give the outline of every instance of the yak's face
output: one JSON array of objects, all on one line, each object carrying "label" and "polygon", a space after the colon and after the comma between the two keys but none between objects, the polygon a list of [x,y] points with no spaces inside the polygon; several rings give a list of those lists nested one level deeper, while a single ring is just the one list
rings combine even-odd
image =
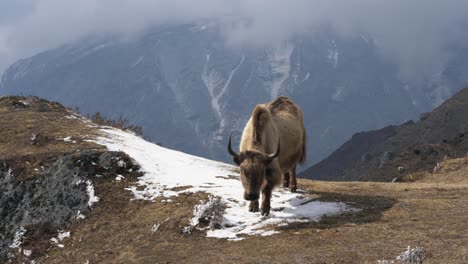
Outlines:
[{"label": "yak's face", "polygon": [[263,188],[266,183],[265,179],[265,175],[267,170],[267,166],[279,155],[280,151],[280,144],[279,139],[276,151],[272,154],[262,153],[258,151],[254,151],[250,150],[237,153],[232,150],[231,141],[231,134],[228,141],[228,151],[233,157],[234,162],[240,167],[240,176],[242,184],[244,188],[244,199],[252,201],[258,200],[260,192]]},{"label": "yak's face", "polygon": [[240,159],[238,163],[240,170],[240,177],[244,190],[244,199],[251,201],[254,201],[259,199],[260,192],[265,184],[265,174],[267,166],[270,161],[263,159],[264,155],[260,153],[248,151],[248,152],[240,154]]}]

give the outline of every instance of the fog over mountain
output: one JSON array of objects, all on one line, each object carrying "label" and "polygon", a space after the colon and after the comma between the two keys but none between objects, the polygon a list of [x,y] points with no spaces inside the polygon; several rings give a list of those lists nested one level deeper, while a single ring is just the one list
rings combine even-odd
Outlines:
[{"label": "fog over mountain", "polygon": [[184,0],[165,1],[161,0],[83,0],[79,1],[65,0],[17,0],[13,1],[0,1],[0,72],[17,59],[27,57],[41,51],[74,41],[90,34],[116,33],[128,38],[134,38],[151,26],[169,23],[190,23],[205,19],[220,19],[224,21],[223,32],[226,44],[235,46],[252,45],[268,46],[277,44],[305,31],[317,29],[320,25],[328,24],[342,35],[349,35],[365,33],[375,38],[379,48],[379,53],[386,59],[399,65],[401,78],[407,80],[418,80],[439,72],[444,64],[453,54],[450,50],[454,42],[467,42],[468,2],[463,0],[416,0],[412,1],[358,0],[347,1],[331,0],[298,0],[294,1],[264,0],[202,0],[198,1]]},{"label": "fog over mountain", "polygon": [[194,1],[106,0],[100,1],[21,0],[13,2],[0,1],[0,71],[6,69],[0,83],[0,94],[36,95],[77,107],[86,113],[100,112],[112,118],[124,117],[144,128],[145,136],[168,147],[219,160],[229,160],[225,148],[227,135],[232,131],[236,142],[255,104],[267,101],[281,94],[289,96],[303,107],[308,135],[309,165],[327,156],[355,132],[379,128],[417,118],[421,112],[431,110],[468,83],[468,21],[463,11],[468,9],[467,1],[383,1],[379,0],[331,1],[297,1],[293,2],[257,0],[231,1],[212,0]]}]

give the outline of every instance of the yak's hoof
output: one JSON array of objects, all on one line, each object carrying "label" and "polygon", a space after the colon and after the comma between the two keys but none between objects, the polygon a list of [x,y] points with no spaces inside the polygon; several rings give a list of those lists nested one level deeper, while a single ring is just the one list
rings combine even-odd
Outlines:
[{"label": "yak's hoof", "polygon": [[249,212],[258,212],[259,210],[259,208],[257,207],[250,207],[249,210]]},{"label": "yak's hoof", "polygon": [[297,191],[297,187],[291,187],[290,190],[292,193],[296,193]]},{"label": "yak's hoof", "polygon": [[283,182],[283,187],[288,188],[289,186],[289,182]]},{"label": "yak's hoof", "polygon": [[250,205],[249,206],[249,212],[258,212],[259,210],[259,205],[258,201],[252,201]]},{"label": "yak's hoof", "polygon": [[263,208],[261,210],[261,215],[264,216],[268,216],[270,212],[270,208],[267,209]]}]

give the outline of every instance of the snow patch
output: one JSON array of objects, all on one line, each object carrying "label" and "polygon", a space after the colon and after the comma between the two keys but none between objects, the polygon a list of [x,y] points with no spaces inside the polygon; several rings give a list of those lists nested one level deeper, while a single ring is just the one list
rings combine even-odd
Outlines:
[{"label": "snow patch", "polygon": [[160,226],[160,224],[158,223],[156,224],[154,224],[151,229],[152,234],[156,233]]},{"label": "snow patch", "polygon": [[87,51],[85,51],[77,56],[75,59],[75,61],[79,60],[100,50],[113,45],[112,43],[105,43],[94,46],[88,49],[81,49],[72,53],[78,53],[84,50],[85,50]]},{"label": "snow patch", "polygon": [[209,26],[211,25],[209,24],[204,24],[206,25],[198,26],[190,28],[190,31],[194,32],[198,32],[205,31],[208,27]]},{"label": "snow patch", "polygon": [[360,36],[367,44],[371,44],[370,43],[369,37],[364,34],[360,34]]},{"label": "snow patch", "polygon": [[141,56],[129,67],[132,68],[133,68],[142,62],[144,57],[142,56]]},{"label": "snow patch", "polygon": [[61,241],[66,238],[70,237],[70,232],[68,231],[60,231],[58,235],[58,236],[59,241]]},{"label": "snow patch", "polygon": [[23,255],[27,257],[31,256],[32,252],[32,250],[23,249]]},{"label": "snow patch", "polygon": [[56,238],[51,238],[51,240],[57,247],[62,248],[64,247],[64,245],[58,242],[60,241]]},{"label": "snow patch", "polygon": [[419,264],[423,262],[427,255],[427,253],[425,249],[421,247],[411,248],[409,245],[405,251],[395,258],[403,263]]},{"label": "snow patch", "polygon": [[17,248],[21,245],[24,234],[28,231],[22,226],[20,226],[18,230],[15,233],[15,235],[12,244],[8,247],[13,248]]},{"label": "snow patch", "polygon": [[278,48],[273,49],[269,57],[270,64],[272,76],[272,82],[270,95],[272,100],[273,99],[279,96],[282,87],[284,82],[290,75],[291,66],[291,62],[290,57],[295,46],[288,42]]},{"label": "snow patch", "polygon": [[99,197],[95,196],[95,193],[94,188],[90,180],[87,180],[86,182],[87,186],[86,189],[89,197],[88,206],[90,207],[95,203],[99,201]]},{"label": "snow patch", "polygon": [[78,119],[78,117],[74,115],[68,115],[70,116],[65,116],[65,118],[70,119]]},{"label": "snow patch", "polygon": [[19,100],[19,102],[23,104],[24,106],[28,106],[31,104],[27,101],[23,100]]},{"label": "snow patch", "polygon": [[76,143],[78,143],[74,140],[71,140],[71,136],[69,136],[64,138],[63,137],[63,141],[67,142]]},{"label": "snow patch", "polygon": [[[260,213],[248,213],[248,203],[243,200],[243,189],[236,172],[236,168],[230,165],[193,156],[177,151],[167,149],[146,141],[133,134],[113,128],[105,128],[101,129],[107,136],[97,138],[94,142],[104,145],[111,151],[123,151],[138,162],[144,175],[140,177],[137,186],[126,188],[133,193],[134,199],[141,199],[154,201],[157,197],[172,197],[184,193],[203,192],[219,198],[226,208],[222,215],[222,220],[219,229],[213,228],[207,231],[207,236],[235,240],[242,240],[244,235],[273,235],[272,228],[277,225],[286,225],[293,222],[304,222],[317,221],[324,215],[332,215],[351,210],[346,204],[338,202],[322,202],[314,200],[314,197],[306,193],[292,193],[285,188],[276,188],[273,194],[270,216],[261,218]],[[197,225],[196,221],[192,219],[192,224]],[[177,187],[182,190],[173,191]]]},{"label": "snow patch", "polygon": [[225,121],[222,114],[220,104],[220,100],[227,90],[232,79],[234,75],[244,61],[245,57],[243,54],[240,61],[235,68],[231,70],[227,79],[228,80],[224,80],[224,77],[218,72],[214,69],[210,69],[209,66],[211,55],[207,53],[206,60],[201,77],[204,83],[207,88],[211,98],[211,104],[213,109],[218,117],[220,121],[220,125],[217,134],[221,134],[224,129],[225,125]]},{"label": "snow patch", "polygon": [[85,219],[85,216],[79,211],[81,210],[78,210],[76,215],[75,218],[77,220],[81,219]]},{"label": "snow patch", "polygon": [[334,41],[332,41],[333,47],[332,49],[328,49],[328,55],[327,57],[329,61],[333,66],[335,68],[337,68],[338,64],[339,56],[339,52],[337,48],[336,42]]},{"label": "snow patch", "polygon": [[270,236],[274,234],[280,233],[279,231],[275,231],[271,230],[272,231],[268,231],[261,233],[261,236]]},{"label": "snow patch", "polygon": [[334,101],[343,101],[345,96],[344,92],[345,88],[346,87],[340,86],[338,88],[337,86],[334,94],[333,94],[331,99]]},{"label": "snow patch", "polygon": [[70,233],[69,231],[65,231],[61,230],[63,231],[59,231],[57,238],[52,238],[50,239],[57,247],[62,248],[64,247],[64,245],[60,243],[60,242],[66,238],[70,237]]},{"label": "snow patch", "polygon": [[123,160],[119,160],[117,163],[118,167],[120,167],[121,168],[126,166],[126,164]]},{"label": "snow patch", "polygon": [[[90,180],[82,181],[84,180],[79,180],[75,182],[76,187],[77,186],[84,183],[87,185],[86,188],[87,193],[89,197],[88,206],[90,207],[95,203],[99,201],[99,197],[95,196],[95,193],[94,188],[91,181]],[[96,177],[100,177],[102,175],[98,175],[97,173]],[[78,214],[80,213],[78,210]]]}]

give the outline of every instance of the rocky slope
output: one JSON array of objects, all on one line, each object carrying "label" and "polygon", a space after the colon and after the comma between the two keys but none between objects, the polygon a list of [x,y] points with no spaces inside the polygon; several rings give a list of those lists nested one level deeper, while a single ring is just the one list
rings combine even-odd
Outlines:
[{"label": "rocky slope", "polygon": [[57,103],[53,103],[37,98],[13,97],[2,97],[0,101],[0,127],[2,128],[0,142],[0,217],[0,261],[6,259],[15,259],[12,250],[16,250],[26,233],[24,245],[29,245],[35,256],[51,247],[49,239],[57,235],[58,231],[69,225],[74,221],[85,218],[99,198],[95,196],[95,185],[118,174],[127,176],[136,175],[139,167],[135,166],[126,154],[119,152],[107,152],[101,147],[87,141],[94,135],[93,128],[85,125],[79,116]]},{"label": "rocky slope", "polygon": [[355,135],[327,158],[303,172],[300,176],[311,179],[346,181],[364,180],[385,181],[397,180],[407,175],[420,170],[431,171],[436,167],[437,163],[448,157],[454,158],[463,157],[468,154],[468,141],[466,136],[468,132],[468,86],[431,112],[423,113],[418,122],[409,122],[399,126],[390,126],[379,130],[359,133]]},{"label": "rocky slope", "polygon": [[326,27],[313,33],[307,32],[288,41],[267,48],[233,47],[226,45],[222,32],[216,22],[154,28],[136,39],[122,41],[115,37],[93,37],[18,61],[6,71],[0,84],[0,94],[36,95],[77,107],[84,113],[102,112],[105,116],[115,119],[121,116],[144,128],[145,136],[166,146],[217,160],[229,160],[225,147],[227,135],[233,131],[235,142],[256,103],[266,102],[281,94],[291,96],[304,110],[309,142],[309,165],[323,159],[354,133],[402,122],[417,117],[420,112],[429,110],[455,92],[467,79],[463,72],[468,66],[463,54],[468,54],[463,47],[455,49],[457,54],[447,65],[446,70],[424,83],[406,83],[399,80],[397,67],[381,59],[378,44],[367,34],[343,37]]}]

